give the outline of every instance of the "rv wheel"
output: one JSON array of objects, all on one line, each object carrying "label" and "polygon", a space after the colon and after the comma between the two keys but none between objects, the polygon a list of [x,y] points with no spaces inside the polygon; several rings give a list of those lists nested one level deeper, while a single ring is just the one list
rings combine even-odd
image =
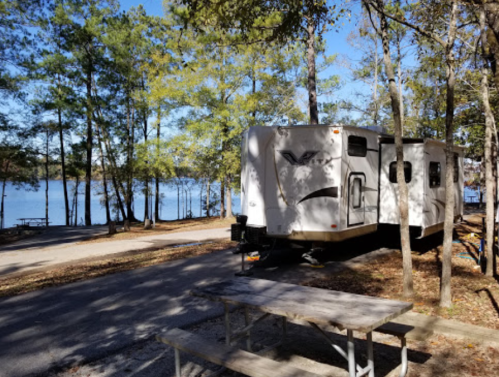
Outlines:
[{"label": "rv wheel", "polygon": [[317,248],[313,248],[308,252],[303,254],[302,257],[304,259],[312,265],[310,266],[319,267],[323,267],[323,266],[315,256],[323,252],[322,248],[315,247]]}]

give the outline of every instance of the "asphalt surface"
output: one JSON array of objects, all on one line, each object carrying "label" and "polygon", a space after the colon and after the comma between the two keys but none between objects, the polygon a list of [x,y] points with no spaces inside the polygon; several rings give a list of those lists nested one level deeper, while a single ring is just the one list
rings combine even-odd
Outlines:
[{"label": "asphalt surface", "polygon": [[230,232],[229,228],[220,228],[161,234],[152,234],[130,239],[82,244],[77,242],[99,234],[107,233],[107,227],[83,228],[61,228],[57,229],[49,229],[43,234],[5,246],[0,248],[0,276],[5,276],[11,274],[20,274],[42,270],[61,264],[69,264],[75,261],[131,251],[150,249],[156,249],[168,246],[210,241],[230,238]]},{"label": "asphalt surface", "polygon": [[238,260],[229,250],[213,254],[176,261],[169,263],[34,292],[16,297],[0,299],[0,376],[11,377],[39,375],[81,362],[98,359],[149,337],[163,328],[188,326],[222,314],[222,308],[188,295],[192,287],[214,282],[220,279],[231,277],[238,269]]}]

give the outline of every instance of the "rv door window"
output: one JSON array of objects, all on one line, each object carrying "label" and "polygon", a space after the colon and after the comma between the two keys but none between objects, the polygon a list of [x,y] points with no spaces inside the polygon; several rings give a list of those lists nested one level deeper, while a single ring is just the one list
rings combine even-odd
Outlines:
[{"label": "rv door window", "polygon": [[348,155],[350,156],[365,157],[367,154],[367,139],[364,137],[354,136],[352,135],[348,137]]},{"label": "rv door window", "polygon": [[[391,183],[397,183],[397,162],[395,161],[390,163],[389,172],[389,179]],[[405,179],[406,183],[407,183],[411,182],[412,178],[412,165],[409,161],[404,161],[404,169]]]},{"label": "rv door window", "polygon": [[354,178],[353,182],[352,183],[352,208],[356,209],[361,207],[361,179],[359,178]]},{"label": "rv door window", "polygon": [[458,182],[459,174],[459,161],[458,157],[459,157],[457,153],[455,153],[454,156],[454,176],[453,178],[454,182]]},{"label": "rv door window", "polygon": [[439,162],[430,162],[429,171],[429,176],[430,188],[433,188],[440,187],[441,175],[441,166]]}]

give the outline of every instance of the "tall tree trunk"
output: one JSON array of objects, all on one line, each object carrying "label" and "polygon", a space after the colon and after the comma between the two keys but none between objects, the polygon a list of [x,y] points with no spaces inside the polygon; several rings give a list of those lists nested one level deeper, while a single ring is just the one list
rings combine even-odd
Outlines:
[{"label": "tall tree trunk", "polygon": [[[254,97],[256,93],[256,77],[255,68],[253,67],[251,72],[252,86],[252,93]],[[252,114],[253,121],[253,125],[256,125],[256,106],[254,105],[253,104],[254,108]],[[253,63],[256,64],[256,63],[257,62]]]},{"label": "tall tree trunk", "polygon": [[[160,194],[160,190],[159,186],[160,178],[159,171],[157,171],[155,175],[155,222],[159,221],[159,210]],[[157,158],[159,161],[160,149],[161,124],[161,109],[159,105],[158,108],[157,122],[156,143],[157,141],[156,150]]]},{"label": "tall tree trunk", "polygon": [[48,227],[49,213],[49,130],[47,127],[46,134],[46,150],[45,171],[45,181],[46,185],[45,192],[45,215],[46,227]]},{"label": "tall tree trunk", "polygon": [[135,220],[132,209],[131,205],[132,201],[131,194],[132,196],[132,172],[131,174],[132,166],[132,142],[133,117],[132,113],[133,109],[130,102],[130,95],[131,94],[127,93],[127,149],[126,164],[127,168],[126,175],[126,187],[125,202],[127,213],[127,218],[130,222]]},{"label": "tall tree trunk", "polygon": [[86,152],[86,164],[85,187],[85,225],[88,226],[92,225],[91,222],[91,189],[92,167],[92,152],[93,142],[92,111],[93,113],[92,104],[92,76],[93,66],[90,56],[87,69],[86,84],[87,93],[86,104],[87,129]]},{"label": "tall tree trunk", "polygon": [[2,189],[0,211],[0,227],[2,230],[5,226],[4,221],[4,200],[5,196],[6,184],[7,178],[6,178],[8,170],[9,170],[10,163],[11,162],[7,161],[5,167],[6,176],[3,178],[2,185]]},{"label": "tall tree trunk", "polygon": [[184,192],[183,181],[182,183],[181,194],[182,210],[182,218],[185,219],[185,207],[184,196]]},{"label": "tall tree trunk", "polygon": [[494,115],[491,109],[490,101],[488,77],[489,73],[488,71],[486,51],[487,45],[487,38],[485,32],[485,14],[484,7],[480,6],[480,24],[481,40],[483,56],[482,72],[481,89],[481,93],[485,116],[485,144],[484,148],[486,185],[486,251],[486,276],[494,276],[495,272],[494,239],[494,206],[495,202],[494,193],[494,180],[493,173],[492,150],[493,129],[495,122]]},{"label": "tall tree trunk", "polygon": [[134,172],[132,159],[134,154],[135,132],[135,105],[133,99],[131,101],[131,132],[130,149],[130,153],[131,163],[129,168],[128,185],[129,192],[128,197],[127,205],[128,219],[131,221],[137,221],[137,220],[134,214],[133,205],[134,200],[133,183]]},{"label": "tall tree trunk", "polygon": [[105,162],[103,150],[101,137],[98,124],[96,122],[96,132],[98,143],[99,148],[101,165],[102,173],[102,180],[104,192],[105,205],[106,217],[106,224],[109,224],[111,220],[109,197],[107,183],[106,165]]},{"label": "tall tree trunk", "polygon": [[231,192],[232,194],[231,187],[231,176],[229,175],[228,174],[226,179],[227,185],[226,193],[227,199],[227,212],[225,218],[232,218],[233,216],[232,205],[232,201]]},{"label": "tall tree trunk", "polygon": [[160,177],[156,176],[155,181],[155,201],[154,206],[155,204],[154,215],[155,221],[158,222],[160,217],[159,216],[159,207],[160,197],[159,178]]},{"label": "tall tree trunk", "polygon": [[5,177],[2,182],[2,194],[0,208],[0,229],[4,229],[5,226],[4,221],[4,200],[5,196],[6,184],[7,179]]},{"label": "tall tree trunk", "polygon": [[223,177],[220,182],[220,217],[222,220],[225,216],[225,182]]},{"label": "tall tree trunk", "polygon": [[[315,56],[315,29],[316,27],[312,12],[311,12],[306,16],[307,24],[307,58],[308,74],[307,85],[309,97],[309,108],[310,124],[314,125],[319,123],[318,107],[317,100],[316,75]],[[310,9],[314,7],[314,2],[311,0],[307,0],[307,7]]]},{"label": "tall tree trunk", "polygon": [[79,177],[76,177],[75,187],[74,200],[75,205],[74,218],[74,226],[77,226],[78,222],[77,220],[78,214],[78,197],[79,181]]},{"label": "tall tree trunk", "polygon": [[209,178],[207,178],[206,189],[206,215],[209,219],[211,215],[210,212],[210,182]]},{"label": "tall tree trunk", "polygon": [[63,136],[62,113],[59,106],[58,111],[58,126],[60,146],[61,166],[63,186],[64,195],[65,217],[65,225],[68,226],[70,225],[69,214],[69,203],[67,187],[67,180],[66,173],[65,158],[64,143]]},{"label": "tall tree trunk", "polygon": [[[399,190],[400,226],[400,231],[403,260],[403,293],[405,297],[411,297],[413,293],[412,260],[409,229],[408,187],[405,179],[403,146],[402,133],[402,123],[400,109],[400,98],[397,92],[396,82],[390,55],[389,36],[389,26],[386,18],[384,14],[380,13],[380,31],[382,42],[385,71],[387,76],[389,90],[394,123],[395,145],[397,160],[397,182]],[[384,0],[377,0],[377,5],[380,10],[384,8]]]},{"label": "tall tree trunk", "polygon": [[453,1],[451,4],[451,12],[447,43],[445,50],[446,62],[446,84],[447,88],[446,103],[446,116],[445,120],[446,132],[446,177],[445,184],[446,190],[444,230],[444,240],[442,262],[442,274],[440,296],[440,306],[445,307],[451,307],[451,295],[452,253],[452,245],[454,225],[454,178],[453,180],[454,152],[453,147],[454,127],[453,123],[454,113],[455,79],[455,63],[454,46],[457,30],[457,2]]},{"label": "tall tree trunk", "polygon": [[487,20],[487,25],[490,27],[486,30],[487,36],[487,41],[489,49],[487,56],[492,70],[493,80],[497,90],[499,90],[499,71],[498,67],[499,57],[499,4],[495,1],[483,1],[481,5],[485,8],[485,12]]},{"label": "tall tree trunk", "polygon": [[177,219],[180,219],[180,183],[177,183]]},{"label": "tall tree trunk", "polygon": [[378,89],[378,69],[379,65],[378,50],[378,40],[379,39],[375,38],[374,55],[374,71],[373,94],[373,116],[372,114],[374,126],[378,126],[379,111],[378,98],[377,87]]},{"label": "tall tree trunk", "polygon": [[400,38],[397,38],[397,66],[398,86],[398,90],[400,110],[401,133],[402,137],[404,136],[404,126],[405,128],[404,121],[404,106],[403,102],[402,81],[402,69],[401,64],[402,58],[401,47],[401,43]]},{"label": "tall tree trunk", "polygon": [[[146,219],[150,219],[152,214],[149,213],[149,170],[147,167],[146,171],[146,175],[144,184],[145,186],[144,194],[145,194],[144,217],[144,221]],[[148,130],[147,109],[144,103],[143,124],[143,131],[144,141],[147,145],[148,134]],[[142,77],[142,88],[145,92],[146,89],[144,80]],[[149,164],[149,160],[145,160],[146,166]]]},{"label": "tall tree trunk", "polygon": [[[65,216],[65,225],[68,226],[70,225],[69,212],[69,202],[67,186],[66,168],[65,161],[65,155],[63,134],[62,111],[61,107],[59,104],[57,109],[58,119],[58,126],[60,145],[61,166],[62,174],[64,196]],[[63,101],[64,97],[62,92],[61,75],[63,68],[59,65],[59,73],[57,74],[58,90],[58,100]],[[61,44],[62,36],[61,25],[59,25],[58,29],[57,52],[61,55]]]},{"label": "tall tree trunk", "polygon": [[202,196],[204,188],[204,184],[201,180],[200,196],[200,213],[199,217],[202,217]]}]

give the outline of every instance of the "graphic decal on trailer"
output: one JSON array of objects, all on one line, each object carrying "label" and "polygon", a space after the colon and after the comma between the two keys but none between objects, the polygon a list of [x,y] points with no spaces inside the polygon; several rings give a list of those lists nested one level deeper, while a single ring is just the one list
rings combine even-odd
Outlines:
[{"label": "graphic decal on trailer", "polygon": [[291,151],[279,151],[280,154],[292,165],[305,165],[309,163],[311,159],[319,153],[319,151],[306,151],[302,154],[300,158],[296,158],[295,154]]}]

